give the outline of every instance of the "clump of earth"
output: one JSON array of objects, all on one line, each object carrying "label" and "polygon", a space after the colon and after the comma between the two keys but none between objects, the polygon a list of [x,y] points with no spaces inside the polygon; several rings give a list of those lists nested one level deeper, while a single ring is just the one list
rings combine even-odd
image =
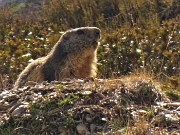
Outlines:
[{"label": "clump of earth", "polygon": [[44,82],[38,84],[34,82],[29,82],[23,87],[17,90],[6,89],[0,90],[0,134],[4,134],[10,132],[10,134],[24,134],[61,135],[95,135],[108,134],[106,135],[116,134],[120,135],[127,134],[180,134],[180,101],[172,101],[165,96],[161,91],[161,88],[150,79],[145,79],[138,77],[126,77],[119,79],[95,79],[91,78],[83,80],[78,79],[76,80],[69,80],[67,79],[61,82],[54,81],[50,83]]}]

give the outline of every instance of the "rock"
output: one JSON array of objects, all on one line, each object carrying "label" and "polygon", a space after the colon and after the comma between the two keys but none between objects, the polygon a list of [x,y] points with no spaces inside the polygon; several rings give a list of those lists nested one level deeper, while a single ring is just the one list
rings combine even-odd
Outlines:
[{"label": "rock", "polygon": [[92,122],[94,118],[89,114],[88,113],[85,117],[86,121],[89,123],[91,123]]},{"label": "rock", "polygon": [[81,124],[78,124],[76,128],[79,134],[82,135],[90,135],[90,133],[87,128],[84,124],[80,123]]},{"label": "rock", "polygon": [[20,117],[24,115],[22,114],[25,114],[27,112],[28,106],[29,105],[22,105],[18,106],[15,110],[14,108],[14,111],[12,111],[11,116],[14,118]]},{"label": "rock", "polygon": [[96,127],[96,125],[95,124],[91,124],[90,127],[91,134],[94,134]]}]

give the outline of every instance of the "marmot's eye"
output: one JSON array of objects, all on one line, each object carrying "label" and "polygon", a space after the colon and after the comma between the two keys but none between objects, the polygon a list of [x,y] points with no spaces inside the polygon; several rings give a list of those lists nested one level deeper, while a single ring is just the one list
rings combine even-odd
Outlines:
[{"label": "marmot's eye", "polygon": [[99,37],[100,33],[99,30],[98,32],[97,30],[96,35],[98,35]]},{"label": "marmot's eye", "polygon": [[77,34],[80,35],[84,34],[84,31],[80,29],[78,31],[77,29]]}]

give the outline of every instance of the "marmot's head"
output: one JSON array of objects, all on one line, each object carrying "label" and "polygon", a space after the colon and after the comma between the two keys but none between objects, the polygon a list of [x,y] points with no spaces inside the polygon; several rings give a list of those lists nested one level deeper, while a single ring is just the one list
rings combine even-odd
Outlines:
[{"label": "marmot's head", "polygon": [[78,28],[66,31],[63,35],[62,34],[61,40],[69,50],[71,48],[73,51],[74,49],[72,48],[77,48],[77,49],[79,48],[81,50],[87,49],[88,51],[88,48],[92,50],[93,49],[95,50],[96,49],[98,45],[98,41],[100,38],[100,34],[101,32],[99,28],[95,27],[80,27],[82,28]]}]

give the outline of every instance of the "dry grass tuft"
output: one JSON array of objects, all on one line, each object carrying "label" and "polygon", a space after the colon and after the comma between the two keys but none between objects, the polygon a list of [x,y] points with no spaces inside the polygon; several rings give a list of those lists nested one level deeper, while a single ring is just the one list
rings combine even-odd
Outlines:
[{"label": "dry grass tuft", "polygon": [[12,84],[10,84],[9,80],[9,76],[7,75],[1,75],[0,73],[0,90],[7,89],[8,89],[12,88]]},{"label": "dry grass tuft", "polygon": [[142,118],[136,122],[133,126],[128,127],[125,134],[123,135],[143,135],[147,134],[150,127],[149,123],[147,122],[145,118]]}]

